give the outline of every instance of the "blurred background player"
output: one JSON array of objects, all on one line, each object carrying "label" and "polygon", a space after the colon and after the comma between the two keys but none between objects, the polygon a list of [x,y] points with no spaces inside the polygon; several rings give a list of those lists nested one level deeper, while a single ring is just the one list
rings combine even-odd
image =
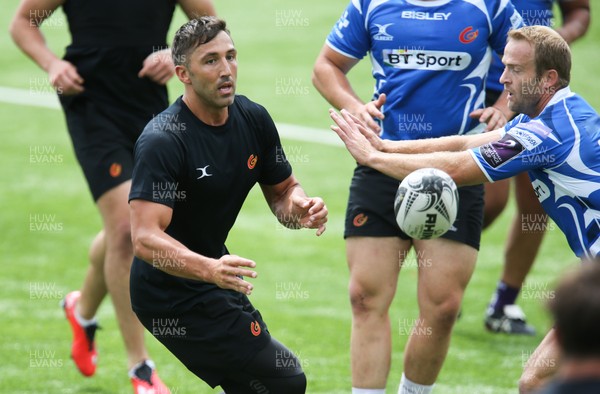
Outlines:
[{"label": "blurred background player", "polygon": [[[511,225],[505,247],[503,271],[494,294],[486,312],[485,326],[489,331],[516,334],[535,335],[535,328],[526,323],[525,314],[515,302],[527,275],[533,264],[541,244],[547,223],[547,217],[530,185],[530,180],[526,172],[513,177],[517,209]],[[556,30],[569,44],[586,34],[590,21],[589,0],[557,0],[564,23]],[[485,183],[484,228],[488,227],[498,217],[505,207],[508,200],[511,178],[491,183]],[[522,16],[525,25],[553,26],[553,9],[554,0],[510,0]],[[502,93],[503,87],[499,80],[504,67],[499,57],[494,54],[486,86],[486,103],[491,106]],[[508,121],[515,114],[507,114]]]},{"label": "blurred background player", "polygon": [[[328,102],[337,108],[345,108],[364,121],[385,140],[411,140],[449,135],[479,133],[485,128],[479,122],[486,122],[491,130],[500,127],[506,116],[496,107],[484,107],[484,83],[490,65],[492,49],[502,54],[508,30],[521,26],[522,19],[509,2],[495,0],[475,2],[435,1],[409,1],[389,2],[358,0],[350,3],[328,37],[316,61],[313,73],[314,85]],[[419,314],[404,351],[404,370],[398,393],[429,393],[441,369],[448,350],[452,330],[464,292],[474,269],[480,240],[483,204],[483,187],[479,185],[461,188],[459,213],[453,229],[439,239],[423,241],[411,239],[398,228],[393,210],[393,202],[399,181],[359,164],[351,183],[344,233],[350,277],[349,291],[352,308],[351,356],[353,393],[384,393],[391,362],[391,330],[389,308],[395,293],[399,272],[411,248],[415,249],[418,268],[418,298]],[[353,90],[346,75],[369,52],[376,86],[372,102],[364,103]],[[425,330],[432,335],[414,334]]]},{"label": "blurred background player", "polygon": [[554,297],[548,302],[548,308],[553,318],[556,332],[556,339],[561,355],[560,367],[554,379],[545,387],[535,394],[595,394],[600,393],[600,337],[597,332],[600,325],[600,266],[597,261],[590,264],[586,264],[562,278],[554,293]]},{"label": "blurred background player", "polygon": [[[165,40],[177,1],[63,0],[22,0],[11,23],[10,32],[17,46],[45,71],[60,100],[75,152],[103,221],[103,229],[92,242],[89,254],[91,263],[81,289],[67,294],[64,301],[65,311],[73,332],[72,357],[83,376],[92,376],[96,371],[97,353],[94,339],[97,326],[95,315],[106,294],[110,294],[127,353],[129,374],[136,393],[154,389],[157,394],[169,392],[158,377],[145,347],[143,328],[131,308],[129,292],[129,272],[133,256],[128,206],[127,202],[133,165],[133,145],[149,120],[168,106],[166,83],[173,76],[174,66]],[[66,15],[72,40],[63,59],[58,58],[47,46],[39,26],[61,5]],[[215,13],[211,0],[178,0],[179,4],[189,17]]]},{"label": "blurred background player", "polygon": [[[237,82],[237,52],[224,21],[213,17],[203,17],[189,21],[176,32],[172,47],[177,76],[184,86],[184,94],[148,124],[135,146],[135,160],[130,199],[135,256],[131,273],[132,306],[143,325],[191,371],[214,388],[219,385],[229,394],[300,394],[306,391],[306,378],[299,361],[291,351],[272,337],[260,314],[247,298],[254,286],[242,277],[256,278],[255,261],[229,254],[225,241],[250,190],[258,183],[273,213],[282,225],[292,229],[313,228],[319,237],[325,230],[327,210],[322,198],[308,198],[295,176],[282,148],[277,129],[265,108],[243,96],[235,94]],[[163,333],[155,329],[157,319],[177,322],[175,329],[184,328],[184,333]],[[157,256],[175,256],[168,264],[161,264]],[[157,187],[174,191],[165,195],[155,193]]]}]

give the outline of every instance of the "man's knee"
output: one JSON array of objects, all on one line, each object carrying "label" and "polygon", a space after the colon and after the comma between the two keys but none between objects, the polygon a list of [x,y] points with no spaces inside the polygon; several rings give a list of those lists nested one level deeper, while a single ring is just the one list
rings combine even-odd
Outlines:
[{"label": "man's knee", "polygon": [[390,305],[393,298],[393,292],[389,295],[384,288],[373,286],[369,286],[351,279],[349,287],[349,294],[353,315],[366,315],[374,313],[385,314],[389,308]]},{"label": "man's knee", "polygon": [[448,297],[438,302],[429,302],[427,307],[421,309],[421,314],[431,325],[443,330],[451,330],[455,322],[461,307],[461,297],[457,295]]}]

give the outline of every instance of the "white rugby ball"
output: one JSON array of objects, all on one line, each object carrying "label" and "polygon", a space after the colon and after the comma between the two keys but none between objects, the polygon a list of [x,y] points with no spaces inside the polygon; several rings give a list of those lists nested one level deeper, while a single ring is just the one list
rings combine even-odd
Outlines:
[{"label": "white rugby ball", "polygon": [[439,237],[448,231],[456,219],[459,199],[457,187],[452,178],[446,172],[433,168],[423,168],[413,172],[403,179],[398,188],[394,203],[394,210],[397,222],[402,231],[412,238],[419,239],[431,239]]}]

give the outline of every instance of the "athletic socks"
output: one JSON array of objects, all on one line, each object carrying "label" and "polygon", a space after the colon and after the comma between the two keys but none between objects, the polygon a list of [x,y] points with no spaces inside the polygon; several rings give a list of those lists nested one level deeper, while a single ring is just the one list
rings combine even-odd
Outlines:
[{"label": "athletic socks", "polygon": [[352,390],[352,394],[385,394],[385,389],[370,389],[354,388],[353,386]]},{"label": "athletic socks", "polygon": [[413,382],[406,378],[405,374],[403,372],[401,379],[400,385],[398,390],[398,394],[431,394],[434,385],[421,385]]},{"label": "athletic socks", "polygon": [[86,319],[81,316],[79,312],[77,307],[75,307],[74,314],[75,318],[80,325],[85,328],[90,326],[93,325],[97,325],[97,321],[95,317],[91,319]]},{"label": "athletic socks", "polygon": [[489,309],[491,313],[487,313],[495,315],[503,314],[505,304],[506,305],[511,305],[515,304],[516,300],[521,288],[517,288],[507,285],[503,281],[499,281],[495,292],[490,303]]}]

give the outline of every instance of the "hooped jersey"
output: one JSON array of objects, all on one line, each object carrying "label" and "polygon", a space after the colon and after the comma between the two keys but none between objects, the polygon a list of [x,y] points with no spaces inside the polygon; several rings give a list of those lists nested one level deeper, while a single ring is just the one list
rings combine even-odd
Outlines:
[{"label": "hooped jersey", "polygon": [[374,99],[384,92],[388,97],[383,109],[385,117],[382,123],[382,138],[396,140],[428,138],[481,131],[478,120],[469,118],[469,113],[483,106],[485,81],[490,64],[492,51],[503,53],[508,30],[522,26],[522,19],[508,0],[352,0],[327,38],[328,47],[347,57],[361,59],[369,52],[372,65],[372,74],[376,81]]},{"label": "hooped jersey", "polygon": [[483,172],[490,181],[494,181],[511,177],[523,171],[528,171],[534,190],[544,209],[566,236],[570,247],[578,257],[594,257],[600,255],[600,159],[600,118],[594,109],[579,96],[573,93],[567,87],[557,92],[538,117],[532,119],[525,115],[519,115],[505,126],[503,137],[498,141],[471,150],[472,155]]}]

